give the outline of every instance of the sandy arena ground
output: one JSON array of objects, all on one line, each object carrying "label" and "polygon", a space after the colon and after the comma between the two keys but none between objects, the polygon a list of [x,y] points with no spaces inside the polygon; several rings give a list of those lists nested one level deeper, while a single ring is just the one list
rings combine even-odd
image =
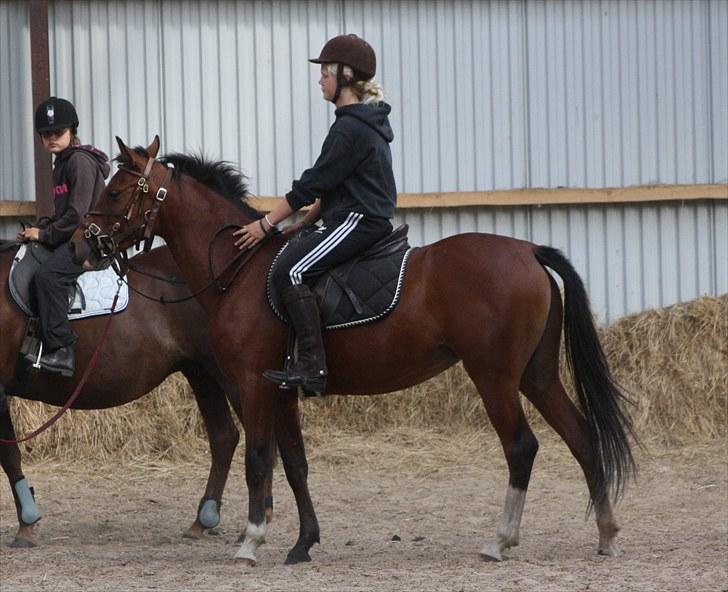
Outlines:
[{"label": "sandy arena ground", "polygon": [[506,465],[491,433],[455,438],[404,433],[385,436],[343,436],[309,445],[310,485],[321,528],[322,544],[312,548],[313,563],[290,566],[282,564],[298,530],[294,501],[279,465],[275,474],[275,517],[255,568],[242,567],[232,560],[238,535],[246,522],[247,500],[240,454],[227,487],[219,533],[197,541],[181,539],[180,532],[192,522],[206,475],[206,463],[128,462],[118,466],[94,463],[39,463],[26,467],[26,475],[36,491],[43,518],[35,531],[40,545],[34,549],[8,549],[16,527],[15,509],[7,486],[0,490],[0,588],[2,592],[38,591],[237,590],[266,591],[591,591],[728,591],[728,465],[725,441],[639,454],[640,475],[616,510],[622,529],[619,540],[625,555],[615,559],[596,556],[597,532],[592,516],[585,522],[586,488],[579,470],[561,443],[543,434],[524,514],[520,546],[511,550],[509,559],[499,564],[482,562],[477,551],[494,534],[506,488]]}]

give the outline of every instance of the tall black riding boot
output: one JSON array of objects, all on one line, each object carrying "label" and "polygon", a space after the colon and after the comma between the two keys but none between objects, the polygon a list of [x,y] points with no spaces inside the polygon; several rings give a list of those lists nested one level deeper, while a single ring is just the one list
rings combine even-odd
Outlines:
[{"label": "tall black riding boot", "polygon": [[292,323],[298,341],[298,358],[289,369],[281,371],[269,370],[263,373],[265,378],[277,384],[282,388],[291,389],[301,387],[306,391],[317,393],[324,393],[326,386],[327,371],[322,336],[320,313],[316,298],[307,285],[299,284],[286,287],[282,292],[283,301]]}]

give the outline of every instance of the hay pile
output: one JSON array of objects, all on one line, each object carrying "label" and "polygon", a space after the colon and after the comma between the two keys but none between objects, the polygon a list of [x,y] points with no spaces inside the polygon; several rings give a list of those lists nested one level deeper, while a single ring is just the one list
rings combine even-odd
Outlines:
[{"label": "hay pile", "polygon": [[[717,298],[707,297],[687,303],[626,317],[611,326],[599,328],[602,343],[615,376],[631,395],[635,403],[632,414],[637,432],[643,440],[663,444],[679,444],[726,436],[728,424],[726,413],[728,373],[728,294]],[[204,430],[189,386],[180,375],[174,375],[142,400],[119,408],[102,411],[71,411],[49,431],[23,447],[26,460],[83,457],[102,459],[112,456],[187,459],[203,453],[207,447]],[[307,438],[322,443],[330,432],[368,433],[385,430],[422,429],[430,433],[473,432],[491,429],[478,395],[460,364],[434,379],[391,397],[336,397],[302,402],[302,415]],[[42,423],[55,409],[39,403],[12,399],[12,410],[17,432],[22,435]],[[533,425],[538,428],[545,425],[539,414],[524,399],[524,406]],[[571,381],[563,376],[569,390]]]}]

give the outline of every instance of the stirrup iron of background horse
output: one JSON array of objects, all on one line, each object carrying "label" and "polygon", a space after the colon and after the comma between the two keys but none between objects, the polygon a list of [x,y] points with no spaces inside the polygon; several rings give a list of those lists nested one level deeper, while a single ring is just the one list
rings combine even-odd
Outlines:
[{"label": "stirrup iron of background horse", "polygon": [[32,364],[32,367],[36,369],[41,369],[42,367],[40,361],[42,357],[43,353],[43,343],[40,339],[39,343],[37,356],[35,360]]}]

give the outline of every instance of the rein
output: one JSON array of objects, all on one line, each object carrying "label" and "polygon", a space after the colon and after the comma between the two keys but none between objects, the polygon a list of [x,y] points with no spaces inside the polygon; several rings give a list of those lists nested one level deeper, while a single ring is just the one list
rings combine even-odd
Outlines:
[{"label": "rein", "polygon": [[[126,283],[130,290],[149,300],[165,304],[181,303],[192,299],[214,286],[221,292],[226,292],[241,270],[273,233],[268,234],[259,242],[245,251],[239,251],[218,274],[213,273],[212,250],[216,240],[222,233],[231,228],[240,228],[239,225],[229,224],[217,231],[208,248],[208,264],[211,277],[210,282],[190,295],[180,298],[169,300],[148,295],[131,286],[124,277],[130,268],[126,251],[119,250],[118,245],[124,240],[132,236],[137,246],[144,239],[144,252],[149,251],[154,237],[154,226],[160,209],[168,193],[167,187],[172,179],[174,164],[166,163],[167,173],[157,192],[149,210],[143,210],[145,196],[149,191],[149,179],[155,159],[150,156],[142,174],[126,166],[119,165],[119,169],[137,177],[137,181],[122,188],[119,192],[123,192],[130,187],[135,187],[123,214],[106,213],[97,211],[90,211],[88,215],[122,219],[113,224],[109,233],[105,235],[102,228],[95,223],[84,225],[84,237],[91,245],[95,241],[94,246],[102,258],[111,258],[112,266],[122,282]],[[115,233],[121,229],[123,224],[128,225],[135,214],[139,224],[122,232],[114,239]],[[227,283],[223,284],[219,280],[235,265]]]},{"label": "rein", "polygon": [[[122,276],[119,277],[129,288],[133,292],[149,300],[163,304],[175,304],[185,302],[194,298],[214,286],[221,292],[227,291],[239,273],[261,247],[268,237],[266,237],[252,247],[244,251],[239,251],[225,266],[220,272],[213,276],[209,283],[188,296],[176,299],[166,299],[163,297],[157,297],[149,295],[135,288]],[[218,236],[230,228],[240,228],[239,225],[229,224],[217,231],[208,249],[208,263],[211,275],[212,273],[212,248]],[[233,271],[228,282],[223,285],[219,281],[236,262],[238,264]],[[171,283],[182,284],[187,283],[176,280],[169,280],[134,270],[150,277]]]},{"label": "rein", "polygon": [[96,366],[103,346],[108,336],[111,323],[117,303],[122,283],[119,281],[116,295],[115,295],[107,321],[97,347],[88,364],[80,381],[64,406],[52,417],[28,435],[14,439],[0,439],[0,444],[16,444],[28,441],[40,434],[49,428],[60,419],[60,418],[73,404],[86,384]]}]

